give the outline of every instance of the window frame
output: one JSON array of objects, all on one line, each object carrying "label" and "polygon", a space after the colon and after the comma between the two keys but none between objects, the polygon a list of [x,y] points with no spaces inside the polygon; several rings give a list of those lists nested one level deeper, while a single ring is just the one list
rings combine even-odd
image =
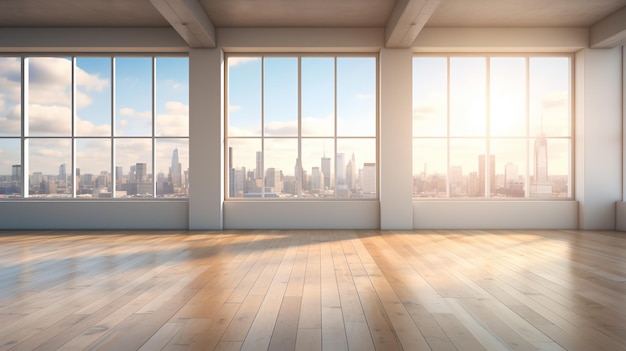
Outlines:
[{"label": "window frame", "polygon": [[[308,202],[321,201],[378,201],[380,197],[380,103],[380,56],[378,52],[254,52],[224,52],[224,59],[224,142],[223,182],[224,192],[224,201],[246,202],[281,201],[303,201]],[[336,154],[338,140],[374,139],[375,157],[375,197],[357,197],[353,198],[337,197],[335,188],[332,197],[265,197],[264,186],[262,186],[261,197],[230,197],[230,172],[229,147],[231,139],[260,140],[262,149],[266,139],[297,139],[298,148],[297,152],[298,158],[302,165],[302,140],[312,140],[333,139],[333,149]],[[338,136],[337,99],[337,61],[341,58],[373,58],[375,62],[375,105],[374,118],[375,128],[373,136],[352,135]],[[293,58],[297,59],[298,72],[297,76],[298,94],[297,105],[298,115],[297,119],[298,131],[297,136],[265,136],[264,82],[264,58]],[[229,136],[229,68],[228,59],[233,58],[245,58],[248,57],[259,58],[261,62],[261,116],[260,135],[250,136]],[[302,129],[302,60],[308,58],[330,58],[334,60],[334,101],[333,105],[334,121],[334,136],[302,136]],[[262,170],[262,184],[265,184],[266,178],[265,156],[261,162]],[[336,175],[337,162],[335,155],[331,162],[332,176]]]},{"label": "window frame", "polygon": [[[569,201],[575,198],[575,68],[575,54],[566,52],[513,52],[509,53],[495,52],[442,52],[420,53],[414,52],[412,58],[412,68],[416,58],[440,58],[446,60],[446,129],[445,136],[439,136],[415,135],[413,129],[411,141],[413,151],[415,140],[441,140],[445,143],[446,165],[445,179],[446,185],[446,192],[445,197],[421,196],[415,192],[415,180],[420,176],[415,170],[415,164],[411,165],[412,201]],[[531,196],[531,178],[533,174],[532,165],[533,161],[532,150],[536,136],[531,136],[531,104],[530,99],[531,79],[530,64],[532,58],[564,58],[568,60],[568,91],[569,102],[567,106],[569,115],[568,136],[547,136],[547,140],[565,140],[568,144],[568,170],[567,179],[568,185],[567,196]],[[522,140],[526,142],[526,164],[524,178],[524,197],[493,196],[488,190],[490,185],[490,176],[485,176],[485,195],[476,197],[452,197],[451,180],[450,141],[456,139],[468,139],[483,140],[485,144],[485,155],[496,156],[491,147],[492,141],[500,141]],[[451,135],[450,128],[451,83],[450,72],[452,58],[485,58],[485,130],[483,136],[457,136]],[[491,63],[493,58],[524,58],[525,73],[525,93],[524,97],[525,111],[525,132],[523,136],[513,136],[505,135],[495,136],[491,135]],[[484,162],[487,168],[483,171],[486,175],[490,173],[490,162]],[[416,99],[412,97],[412,109],[411,120],[413,125],[413,111]],[[415,87],[414,80],[411,88]]]},{"label": "window frame", "polygon": [[[11,139],[19,139],[21,152],[21,191],[19,196],[2,198],[0,201],[97,201],[132,201],[136,200],[145,201],[189,201],[189,187],[184,196],[167,197],[157,194],[157,145],[164,140],[186,140],[188,146],[190,138],[188,131],[186,136],[178,135],[157,135],[157,68],[158,59],[179,58],[187,59],[187,67],[189,67],[189,53],[171,52],[158,52],[119,53],[109,52],[87,53],[75,52],[73,53],[8,53],[0,55],[0,58],[19,59],[20,63],[20,79],[21,129],[18,135],[13,136],[5,135],[0,136],[0,140]],[[52,140],[61,139],[70,141],[70,158],[67,173],[68,177],[76,177],[77,163],[78,143],[82,141],[95,140],[105,140],[109,142],[109,150],[110,154],[108,174],[110,178],[110,196],[98,197],[83,197],[78,194],[78,182],[71,180],[71,190],[68,194],[59,196],[32,196],[30,180],[30,164],[29,145],[31,140]],[[29,62],[31,58],[67,59],[71,66],[71,106],[71,129],[68,135],[31,135],[28,124],[29,114]],[[116,108],[116,59],[141,58],[150,59],[150,106],[151,110],[150,123],[150,135],[120,135],[116,130],[116,120],[119,113]],[[109,88],[110,120],[110,131],[105,135],[82,135],[77,129],[78,113],[77,100],[78,90],[77,75],[78,59],[107,59],[109,67]],[[151,168],[147,171],[151,172],[151,196],[146,197],[136,196],[116,196],[117,181],[116,146],[118,141],[131,139],[144,140],[150,140]]]}]

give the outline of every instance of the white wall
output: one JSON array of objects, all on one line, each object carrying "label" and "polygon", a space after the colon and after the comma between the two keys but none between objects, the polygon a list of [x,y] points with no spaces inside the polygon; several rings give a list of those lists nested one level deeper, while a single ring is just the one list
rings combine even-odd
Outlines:
[{"label": "white wall", "polygon": [[[617,202],[616,207],[616,230],[626,231],[626,202],[623,201],[626,199],[626,153],[622,153],[622,193],[620,201]],[[626,135],[626,113],[626,46],[622,46],[622,97],[622,136]],[[626,138],[622,137],[622,150],[626,150]]]},{"label": "white wall", "polygon": [[614,49],[584,49],[576,53],[576,91],[575,124],[576,128],[575,151],[576,198],[579,202],[579,229],[612,230],[616,228],[616,202],[621,200],[622,188],[622,48]]}]

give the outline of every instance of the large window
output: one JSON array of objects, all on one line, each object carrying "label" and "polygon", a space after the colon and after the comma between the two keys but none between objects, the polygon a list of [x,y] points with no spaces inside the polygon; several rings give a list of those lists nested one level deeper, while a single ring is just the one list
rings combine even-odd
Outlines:
[{"label": "large window", "polygon": [[189,192],[188,167],[188,59],[184,57],[1,57],[0,65],[0,198],[90,198],[187,197]]},{"label": "large window", "polygon": [[413,67],[413,197],[420,198],[571,198],[572,120],[571,101],[571,57],[528,55],[505,56],[484,55],[480,56],[414,56]]},{"label": "large window", "polygon": [[227,180],[227,193],[229,198],[376,198],[377,194],[377,61],[373,56],[287,56],[265,55],[248,56],[232,55],[227,57]]}]

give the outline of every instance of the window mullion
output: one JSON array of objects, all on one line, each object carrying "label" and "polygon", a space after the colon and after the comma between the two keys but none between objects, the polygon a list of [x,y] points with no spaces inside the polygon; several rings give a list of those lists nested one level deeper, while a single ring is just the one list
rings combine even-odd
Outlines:
[{"label": "window mullion", "polygon": [[114,57],[111,57],[110,65],[111,69],[111,102],[110,100],[111,108],[111,114],[110,119],[111,127],[110,132],[111,162],[110,167],[112,175],[112,198],[117,198],[117,178],[123,176],[117,174],[116,159],[116,140],[115,136],[116,124],[116,91],[115,87],[116,83],[116,61]]}]

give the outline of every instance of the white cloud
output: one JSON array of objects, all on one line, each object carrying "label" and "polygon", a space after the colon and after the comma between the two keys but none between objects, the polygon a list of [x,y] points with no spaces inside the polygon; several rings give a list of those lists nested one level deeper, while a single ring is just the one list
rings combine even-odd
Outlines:
[{"label": "white cloud", "polygon": [[276,121],[274,122],[266,123],[265,125],[266,135],[271,136],[297,136],[298,132],[298,128],[297,121],[280,122]]},{"label": "white cloud", "polygon": [[85,88],[88,91],[101,91],[105,88],[109,86],[109,79],[100,78],[98,73],[94,75],[89,73],[78,67],[75,70],[77,86]]},{"label": "white cloud", "polygon": [[81,118],[77,117],[76,124],[77,135],[94,136],[105,136],[110,135],[110,126],[105,124],[106,125],[95,125],[93,122],[80,119]]},{"label": "white cloud", "polygon": [[126,108],[120,108],[119,113],[120,115],[139,119],[151,118],[152,114],[151,111],[145,111],[141,112],[134,109],[125,107]]},{"label": "white cloud", "polygon": [[29,104],[29,124],[30,132],[34,135],[58,135],[69,136],[71,132],[71,109],[67,106],[48,106],[37,104]]},{"label": "white cloud", "polygon": [[566,106],[569,102],[569,94],[565,91],[552,91],[544,96],[541,102],[544,109],[548,109],[553,108],[561,108]]},{"label": "white cloud", "polygon": [[228,63],[229,67],[235,67],[235,66],[249,62],[259,61],[261,59],[258,57],[231,57],[228,59]]},{"label": "white cloud", "polygon": [[174,101],[168,101],[165,107],[167,112],[163,114],[157,114],[156,119],[156,132],[157,136],[162,136],[166,135],[173,136],[187,136],[189,133],[189,106],[180,102]]},{"label": "white cloud", "polygon": [[127,126],[128,125],[128,121],[123,119],[121,120],[120,121],[120,126],[123,127]]},{"label": "white cloud", "polygon": [[229,113],[231,113],[239,111],[243,108],[242,107],[237,105],[229,105],[228,109]]}]

